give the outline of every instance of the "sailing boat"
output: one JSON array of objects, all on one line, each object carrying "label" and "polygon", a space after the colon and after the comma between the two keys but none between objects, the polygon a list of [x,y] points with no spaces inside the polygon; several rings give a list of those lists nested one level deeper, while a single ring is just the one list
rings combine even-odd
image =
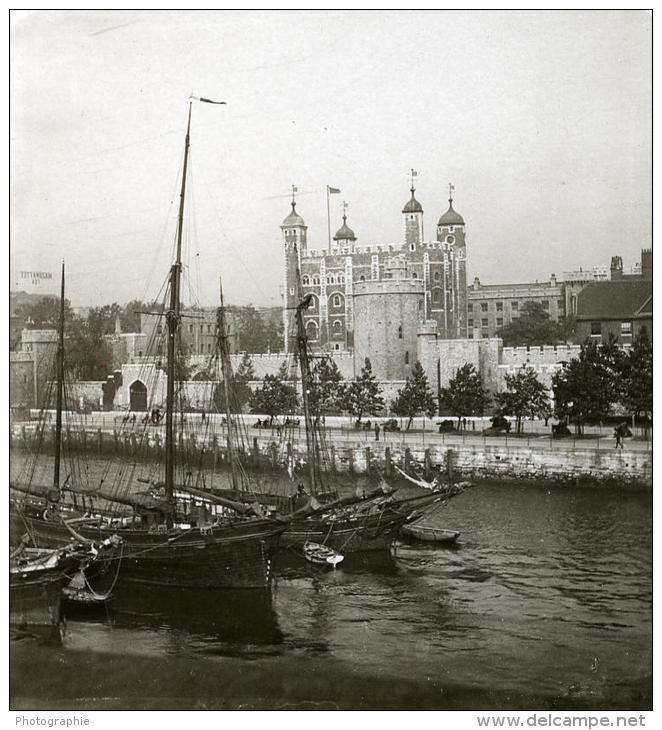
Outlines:
[{"label": "sailing boat", "polygon": [[[245,505],[228,503],[211,515],[204,511],[192,523],[177,510],[174,478],[176,458],[175,445],[175,372],[176,344],[180,318],[180,298],[182,263],[182,241],[192,103],[189,104],[178,220],[176,257],[169,274],[169,307],[166,315],[167,329],[167,376],[164,498],[159,498],[135,494],[121,495],[97,490],[97,494],[112,502],[122,503],[131,507],[138,520],[111,526],[99,516],[77,521],[76,529],[83,538],[100,542],[115,533],[122,537],[123,551],[119,580],[160,586],[186,587],[261,588],[269,584],[272,574],[272,559],[280,536],[287,527],[286,523],[275,519],[255,517],[253,511]],[[21,515],[28,531],[46,545],[57,546],[69,543],[71,535],[60,510],[46,510],[42,516]],[[55,468],[54,486],[58,493],[64,490],[60,484],[59,467]],[[62,398],[58,396],[57,419],[61,431]]]}]

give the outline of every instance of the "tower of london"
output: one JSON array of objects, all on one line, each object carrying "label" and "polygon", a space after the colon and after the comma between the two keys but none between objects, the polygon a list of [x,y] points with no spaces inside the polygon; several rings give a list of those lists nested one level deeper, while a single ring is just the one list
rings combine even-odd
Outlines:
[{"label": "tower of london", "polygon": [[[452,185],[448,208],[438,219],[433,240],[424,238],[424,214],[412,181],[411,196],[402,209],[402,233],[399,242],[374,245],[362,245],[347,221],[346,210],[341,225],[329,245],[311,247],[305,222],[297,211],[294,196],[291,203],[291,211],[281,224],[284,258],[283,305],[285,348],[290,353],[295,347],[294,311],[299,298],[312,293],[311,305],[304,313],[306,332],[311,346],[319,351],[342,351],[360,354],[384,350],[390,377],[405,377],[416,358],[416,339],[419,331],[435,331],[438,339],[467,338],[466,262],[465,221],[453,206]],[[297,264],[300,270],[301,288],[299,293],[296,277]],[[390,352],[397,353],[398,364],[391,362]]]}]

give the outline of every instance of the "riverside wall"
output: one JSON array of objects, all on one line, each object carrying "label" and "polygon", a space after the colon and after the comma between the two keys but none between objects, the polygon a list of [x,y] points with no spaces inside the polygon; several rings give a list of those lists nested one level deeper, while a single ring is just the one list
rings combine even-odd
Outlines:
[{"label": "riverside wall", "polygon": [[[648,488],[652,487],[652,451],[580,448],[560,442],[551,449],[531,447],[523,444],[491,445],[479,442],[450,445],[437,444],[429,446],[394,442],[332,443],[322,460],[324,470],[333,473],[373,474],[388,477],[396,475],[395,465],[408,473],[430,479],[436,474],[455,479],[514,479],[540,482],[578,484],[586,483],[609,484]],[[150,459],[163,458],[164,450],[163,437],[159,430],[137,432],[98,428],[70,430],[65,436],[69,449],[98,456],[117,456]],[[244,459],[248,467],[260,470],[283,470],[292,462],[298,474],[305,475],[305,440],[299,439],[277,441],[267,436],[254,436],[245,449]],[[205,439],[181,432],[176,440],[176,449],[191,463],[197,462],[212,468],[222,468],[227,462],[224,434],[219,433]],[[39,445],[48,450],[54,442],[54,429],[50,426],[41,435],[34,426],[14,425],[11,431],[11,448],[34,450]]]}]

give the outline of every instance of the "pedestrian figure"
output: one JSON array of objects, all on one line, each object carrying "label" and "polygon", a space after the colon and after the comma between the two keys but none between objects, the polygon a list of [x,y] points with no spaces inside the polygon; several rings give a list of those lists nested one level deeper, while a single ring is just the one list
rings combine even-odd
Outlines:
[{"label": "pedestrian figure", "polygon": [[614,433],[616,441],[615,448],[623,448],[622,441],[622,436],[621,429],[620,425],[615,428]]},{"label": "pedestrian figure", "polygon": [[379,442],[380,427],[378,423],[375,423],[375,440]]},{"label": "pedestrian figure", "polygon": [[205,422],[206,417],[206,413],[204,409],[202,410],[201,421],[204,422]]}]

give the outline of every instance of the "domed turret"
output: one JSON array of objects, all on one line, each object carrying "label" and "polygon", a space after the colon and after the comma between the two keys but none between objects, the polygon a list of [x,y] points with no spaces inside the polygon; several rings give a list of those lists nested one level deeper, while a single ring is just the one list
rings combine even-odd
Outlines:
[{"label": "domed turret", "polygon": [[283,220],[282,226],[305,226],[305,223],[303,219],[296,211],[296,204],[295,200],[292,200],[291,205],[292,209],[288,216]]},{"label": "domed turret", "polygon": [[440,218],[438,222],[438,226],[444,226],[466,225],[461,215],[454,210],[452,203],[453,203],[453,199],[449,197],[449,208]]},{"label": "domed turret", "polygon": [[406,203],[402,210],[402,213],[422,213],[423,209],[421,205],[415,198],[415,189],[412,184],[411,191],[411,196],[410,200]]},{"label": "domed turret", "polygon": [[346,224],[347,216],[343,214],[343,225],[338,230],[333,237],[333,241],[341,241],[343,240],[356,241],[356,237],[352,229]]}]

